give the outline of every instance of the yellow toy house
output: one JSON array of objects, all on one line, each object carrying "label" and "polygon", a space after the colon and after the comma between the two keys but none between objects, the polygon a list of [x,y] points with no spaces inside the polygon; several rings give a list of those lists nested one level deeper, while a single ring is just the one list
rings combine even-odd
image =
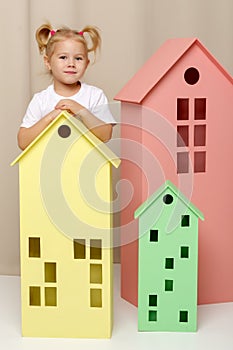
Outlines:
[{"label": "yellow toy house", "polygon": [[19,162],[20,186],[20,232],[21,278],[22,329],[22,336],[37,337],[67,337],[90,338],[107,338],[111,337],[113,315],[113,283],[112,260],[111,172],[112,166],[119,167],[120,161],[116,155],[103,143],[99,140],[79,121],[63,111],[20,155],[12,164]]}]

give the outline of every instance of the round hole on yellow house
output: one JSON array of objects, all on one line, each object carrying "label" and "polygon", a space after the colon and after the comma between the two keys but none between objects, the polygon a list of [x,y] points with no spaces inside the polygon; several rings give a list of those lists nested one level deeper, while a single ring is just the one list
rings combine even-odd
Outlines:
[{"label": "round hole on yellow house", "polygon": [[61,125],[58,129],[58,133],[60,137],[65,138],[69,137],[71,133],[71,130],[69,126],[67,125]]}]

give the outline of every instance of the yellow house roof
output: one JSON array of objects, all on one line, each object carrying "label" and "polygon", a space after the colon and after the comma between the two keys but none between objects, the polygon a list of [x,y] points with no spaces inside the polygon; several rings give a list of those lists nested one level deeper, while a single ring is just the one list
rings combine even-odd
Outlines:
[{"label": "yellow house roof", "polygon": [[112,152],[106,144],[101,141],[91,132],[86,128],[82,122],[72,116],[67,112],[63,111],[31,142],[28,146],[11,164],[11,166],[15,165],[18,162],[23,158],[25,154],[29,152],[33,148],[35,144],[37,144],[47,131],[51,129],[58,120],[62,118],[62,117],[67,119],[74,127],[76,129],[90,142],[92,146],[96,148],[103,156],[108,161],[115,167],[117,168],[120,164],[120,160],[117,155]]}]

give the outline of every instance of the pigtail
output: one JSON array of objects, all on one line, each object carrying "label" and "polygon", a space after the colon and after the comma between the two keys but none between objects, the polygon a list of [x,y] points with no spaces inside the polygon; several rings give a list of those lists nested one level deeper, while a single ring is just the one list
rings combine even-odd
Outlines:
[{"label": "pigtail", "polygon": [[101,46],[101,39],[100,35],[99,30],[97,27],[91,26],[85,26],[87,27],[83,28],[81,32],[84,34],[86,33],[88,34],[92,45],[88,46],[88,52],[94,52],[94,55],[96,55],[97,50],[100,50]]},{"label": "pigtail", "polygon": [[51,25],[49,24],[43,24],[37,29],[36,34],[36,39],[38,46],[40,54],[44,54],[43,53],[46,49],[48,41],[49,41],[50,33],[52,29]]}]

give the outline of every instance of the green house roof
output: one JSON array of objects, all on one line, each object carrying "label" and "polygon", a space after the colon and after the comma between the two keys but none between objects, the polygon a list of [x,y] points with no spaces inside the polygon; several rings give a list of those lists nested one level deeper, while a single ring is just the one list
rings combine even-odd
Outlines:
[{"label": "green house roof", "polygon": [[171,181],[168,180],[155,192],[142,204],[138,207],[134,213],[134,217],[136,218],[143,214],[144,210],[145,211],[169,188],[173,194],[181,200],[192,212],[202,220],[204,220],[204,216],[202,212],[187,199],[178,189]]},{"label": "green house roof", "polygon": [[68,120],[74,127],[74,128],[78,130],[80,134],[82,134],[92,145],[94,147],[103,155],[106,160],[110,162],[113,166],[117,168],[120,164],[120,160],[117,155],[112,152],[107,145],[101,141],[92,133],[86,128],[82,122],[75,118],[65,111],[63,111],[31,142],[28,146],[11,164],[11,166],[15,165],[18,162],[23,158],[26,153],[30,152],[30,151],[41,139],[57,122],[60,119],[64,118]]}]

